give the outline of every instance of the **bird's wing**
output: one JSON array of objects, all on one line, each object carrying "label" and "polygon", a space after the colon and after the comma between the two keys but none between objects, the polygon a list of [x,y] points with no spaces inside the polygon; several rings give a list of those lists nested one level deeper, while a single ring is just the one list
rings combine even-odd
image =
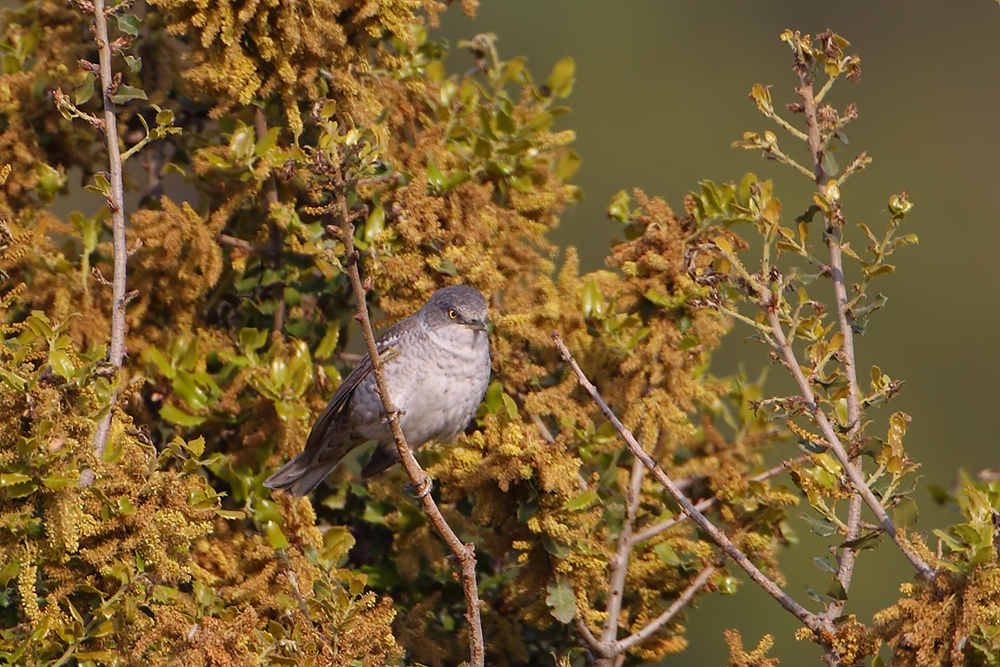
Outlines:
[{"label": "bird's wing", "polygon": [[[359,363],[342,382],[329,402],[314,424],[306,443],[304,451],[310,452],[316,452],[319,458],[315,463],[322,463],[324,453],[333,454],[337,451],[333,448],[324,448],[323,445],[331,428],[335,427],[337,421],[343,413],[354,391],[373,370],[370,355],[365,354]],[[376,343],[376,348],[380,355],[384,355],[401,337],[403,329],[401,321],[390,327]]]}]

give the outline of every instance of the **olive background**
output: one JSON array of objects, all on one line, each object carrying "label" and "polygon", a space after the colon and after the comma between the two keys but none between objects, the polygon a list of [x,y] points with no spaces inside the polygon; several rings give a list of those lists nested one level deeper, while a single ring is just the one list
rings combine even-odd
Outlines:
[{"label": "olive background", "polygon": [[[923,466],[920,487],[913,496],[921,511],[915,527],[926,532],[958,520],[955,510],[933,504],[927,485],[952,486],[959,471],[1000,466],[995,445],[998,296],[996,287],[1000,134],[997,106],[1000,96],[1000,4],[991,0],[944,3],[899,0],[820,2],[800,0],[708,1],[484,0],[474,21],[453,6],[434,35],[447,37],[453,48],[447,63],[451,72],[474,66],[471,57],[456,44],[481,32],[494,32],[502,59],[525,55],[536,80],[543,81],[556,61],[568,55],[576,60],[576,84],[559,127],[575,129],[583,164],[576,177],[585,199],[567,213],[552,239],[580,247],[584,270],[600,268],[610,241],[622,230],[604,214],[614,193],[638,186],[682,211],[682,197],[702,180],[737,181],[748,171],[773,179],[787,217],[805,210],[810,203],[811,185],[793,169],[729,146],[747,130],[774,130],[783,148],[804,162],[808,156],[789,136],[758,114],[747,95],[753,83],[771,84],[776,108],[795,100],[790,48],[777,38],[785,27],[815,34],[829,28],[851,41],[848,51],[860,54],[863,76],[858,84],[838,83],[829,101],[839,108],[856,101],[861,116],[845,129],[851,144],[837,156],[841,165],[863,149],[875,161],[843,186],[841,195],[855,248],[867,246],[854,223],[884,229],[888,196],[907,190],[915,205],[901,231],[918,233],[921,244],[902,248],[892,257],[898,271],[874,284],[889,300],[857,343],[863,389],[870,364],[905,382],[901,395],[875,415],[869,434],[884,435],[887,414],[900,409],[913,417],[904,445]],[[792,636],[798,622],[748,581],[735,597],[709,596],[688,617],[690,648],[662,663],[725,665],[724,628],[739,628],[748,649],[770,631],[784,664],[819,664],[819,649]],[[861,555],[847,608],[864,620],[899,597],[898,584],[912,579],[913,569],[889,542]],[[824,543],[797,522],[801,545],[780,554],[790,593],[812,609],[805,587],[823,591],[828,577],[813,565],[810,557],[826,555]],[[732,373],[741,363],[752,373],[766,364],[766,350],[736,329],[712,363],[715,373]],[[780,368],[769,369],[768,390],[792,392]],[[773,455],[795,455],[788,444]]]}]

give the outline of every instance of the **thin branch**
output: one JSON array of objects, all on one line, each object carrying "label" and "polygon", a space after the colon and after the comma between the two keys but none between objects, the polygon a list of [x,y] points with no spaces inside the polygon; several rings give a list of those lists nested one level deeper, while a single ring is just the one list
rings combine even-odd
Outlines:
[{"label": "thin branch", "polygon": [[[690,517],[686,514],[682,514],[659,522],[632,536],[632,543],[633,547],[682,523]],[[809,460],[809,455],[805,455],[786,461],[748,479],[751,483],[764,481],[780,474],[787,470],[789,466]],[[698,501],[694,506],[702,513],[714,505],[719,501],[715,495]]]},{"label": "thin branch", "polygon": [[267,248],[263,246],[256,245],[242,239],[225,234],[219,233],[216,237],[217,242],[223,245],[242,250],[248,253],[255,253],[262,254],[266,252]]},{"label": "thin branch", "polygon": [[627,513],[616,541],[616,551],[611,561],[611,569],[609,578],[610,594],[607,606],[607,614],[603,625],[601,640],[606,644],[613,642],[617,637],[619,617],[624,596],[625,584],[631,552],[634,543],[631,539],[635,517],[639,501],[643,474],[645,469],[640,459],[636,457],[633,460],[627,497]]},{"label": "thin branch", "polygon": [[[681,514],[659,522],[632,536],[632,545],[635,546],[684,522],[689,518],[689,514]],[[705,512],[717,503],[717,497],[712,497],[704,498],[695,503],[694,507],[701,512]]]},{"label": "thin branch", "polygon": [[[126,243],[124,203],[123,166],[119,143],[116,107],[110,96],[110,91],[114,83],[111,63],[112,59],[104,0],[93,0],[95,39],[99,54],[99,64],[101,88],[104,111],[104,134],[109,160],[109,179],[111,191],[108,200],[112,221],[114,263],[111,316],[111,335],[109,355],[109,362],[116,370],[121,368],[125,352],[126,321],[125,317],[126,295],[126,266],[128,253]],[[117,399],[117,388],[111,397],[107,412],[98,423],[94,443],[98,457],[103,456],[110,430],[112,417]],[[93,482],[93,472],[88,470],[81,475],[81,483],[86,486]]]},{"label": "thin branch", "polygon": [[392,431],[403,466],[415,487],[421,490],[417,495],[428,518],[459,562],[467,608],[465,616],[469,627],[470,663],[471,667],[484,667],[485,649],[480,613],[480,605],[476,577],[475,545],[471,543],[463,544],[445,520],[430,493],[431,481],[415,459],[399,423],[399,411],[390,397],[383,370],[382,360],[377,349],[365,298],[366,290],[361,280],[358,268],[358,254],[353,245],[354,228],[350,221],[345,198],[342,202],[341,237],[344,243],[347,257],[347,272],[356,298],[358,314],[367,348],[372,364],[372,369],[385,412],[387,421]]},{"label": "thin branch", "polygon": [[626,442],[633,455],[641,460],[646,467],[682,508],[711,538],[723,551],[747,573],[749,577],[769,594],[785,609],[816,634],[832,631],[830,625],[803,607],[753,564],[726,535],[702,514],[686,496],[641,447],[630,431],[626,429],[583,372],[557,332],[553,332],[552,337],[562,357],[570,366],[576,375],[579,383],[588,393]]},{"label": "thin branch", "polygon": [[[272,173],[268,176],[265,186],[265,196],[268,203],[269,212],[268,219],[269,236],[268,240],[269,254],[272,258],[281,258],[283,246],[283,233],[272,217],[275,208],[279,202],[276,176]],[[275,286],[277,293],[277,304],[273,314],[273,323],[272,330],[279,333],[283,332],[287,308],[284,296],[284,284],[279,284]],[[258,106],[254,110],[255,131],[259,141],[267,134],[268,130],[266,117],[262,108]]]},{"label": "thin branch", "polygon": [[[840,361],[848,383],[847,412],[849,427],[848,436],[851,441],[859,434],[861,426],[860,398],[857,377],[853,333],[848,317],[848,300],[841,247],[843,219],[835,203],[833,211],[824,213],[825,239],[830,255],[829,275],[833,285],[838,325],[842,337]],[[830,76],[818,94],[814,96],[812,74],[805,68],[800,66],[797,70],[800,83],[798,93],[802,101],[808,131],[807,144],[812,157],[817,191],[821,195],[825,195],[825,188],[829,177],[823,164],[825,149],[818,118],[818,104],[830,89],[837,76]],[[852,542],[859,537],[863,505],[862,490],[858,488],[849,501],[845,537],[845,542]],[[858,551],[846,546],[839,555],[838,570],[836,576],[845,593],[850,589]],[[826,618],[831,619],[841,616],[846,600],[831,601],[825,612]],[[851,165],[860,162],[856,159]]]},{"label": "thin branch", "polygon": [[689,604],[691,600],[717,570],[721,565],[713,563],[706,566],[671,605],[659,616],[637,632],[617,642],[617,650],[622,653],[651,636],[672,619],[685,607]]},{"label": "thin branch", "polygon": [[851,460],[821,406],[816,400],[813,390],[801,369],[793,351],[786,339],[776,310],[773,304],[774,295],[769,288],[763,287],[760,293],[760,304],[766,309],[772,332],[780,347],[786,365],[795,380],[813,418],[820,429],[829,447],[843,467],[850,480],[878,520],[881,527],[893,540],[922,577],[928,579],[933,578],[934,570],[915,553],[899,533],[879,500],[865,482],[861,473]]},{"label": "thin branch", "polygon": [[585,622],[580,616],[576,616],[574,622],[576,629],[584,643],[595,652],[601,654],[606,649],[603,645],[593,634]]},{"label": "thin branch", "polygon": [[804,133],[775,112],[773,110],[771,113],[765,114],[793,136],[805,142],[808,136]]}]

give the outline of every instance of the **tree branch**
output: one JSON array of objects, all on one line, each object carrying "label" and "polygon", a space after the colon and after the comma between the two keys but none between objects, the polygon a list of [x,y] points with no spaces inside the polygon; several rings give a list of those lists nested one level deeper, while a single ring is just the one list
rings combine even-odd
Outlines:
[{"label": "tree branch", "polygon": [[[99,70],[104,113],[104,124],[103,129],[109,160],[109,179],[111,191],[108,201],[112,222],[114,265],[112,287],[111,332],[109,362],[116,370],[121,368],[125,352],[126,263],[128,254],[126,244],[124,208],[123,166],[120,149],[115,103],[110,99],[110,90],[114,83],[111,63],[112,59],[104,0],[93,0],[95,39],[99,54]],[[112,417],[117,399],[117,388],[114,389],[107,412],[98,423],[94,443],[97,456],[103,456],[109,434]],[[86,486],[93,482],[93,471],[86,470],[81,476],[81,483]]]},{"label": "tree branch", "polygon": [[639,458],[635,457],[633,460],[627,497],[627,513],[616,541],[616,551],[612,559],[609,579],[610,595],[607,606],[607,613],[602,630],[601,641],[606,644],[613,642],[617,637],[619,617],[624,596],[624,590],[630,556],[634,543],[631,539],[635,517],[639,501],[642,481],[645,468]]},{"label": "tree branch", "polygon": [[445,520],[430,493],[431,481],[415,459],[399,423],[399,411],[392,401],[387,386],[383,370],[382,360],[378,352],[367,308],[365,295],[367,291],[361,281],[358,266],[359,253],[354,249],[353,238],[354,228],[350,221],[345,199],[342,199],[341,239],[344,243],[347,257],[347,272],[356,297],[358,314],[380,397],[404,467],[414,486],[421,490],[417,495],[428,518],[460,564],[461,575],[467,608],[465,616],[469,627],[470,663],[472,667],[484,667],[485,652],[476,575],[475,545],[471,543],[463,544]]},{"label": "tree branch", "polygon": [[698,591],[706,584],[709,579],[719,568],[718,564],[713,563],[706,566],[671,605],[659,616],[637,632],[617,642],[618,652],[624,652],[652,635],[673,618],[687,605]]},{"label": "tree branch", "polygon": [[641,447],[632,434],[621,422],[601,396],[598,390],[585,375],[557,332],[553,332],[552,338],[562,357],[570,366],[576,375],[579,383],[587,392],[626,442],[633,455],[639,459],[683,509],[719,546],[723,551],[747,573],[749,577],[769,594],[785,609],[816,634],[833,631],[829,623],[810,612],[793,599],[751,562],[727,536],[701,513],[679,488],[659,467]]},{"label": "tree branch", "polygon": [[[848,436],[852,442],[860,431],[861,421],[860,402],[852,328],[848,319],[848,301],[841,246],[843,220],[839,218],[839,206],[834,202],[836,216],[824,212],[825,238],[830,255],[829,275],[833,284],[838,325],[842,338],[840,359],[848,384],[847,409],[849,427]],[[819,127],[817,112],[817,100],[814,96],[811,75],[803,68],[798,68],[800,83],[798,93],[803,103],[803,110],[808,128],[807,143],[813,162],[817,190],[820,195],[826,195],[825,188],[829,175],[824,172],[823,159],[825,150]],[[849,501],[845,543],[858,539],[863,505],[861,492],[856,492]],[[836,576],[845,593],[849,590],[858,551],[845,546],[839,557],[839,564]],[[837,618],[842,612],[846,600],[834,600],[825,611],[827,619]],[[830,77],[818,97],[822,98],[837,77]]]},{"label": "tree branch", "polygon": [[[690,517],[686,513],[659,522],[632,536],[632,543],[633,547],[682,523]],[[809,460],[810,456],[804,455],[782,463],[754,476],[748,479],[752,482],[760,482],[771,478],[787,470],[789,465]],[[718,502],[718,498],[714,496],[700,500],[693,506],[703,512],[710,508]]]},{"label": "tree branch", "polygon": [[803,373],[793,351],[784,334],[774,303],[775,296],[767,286],[760,285],[760,304],[766,311],[773,335],[779,345],[785,364],[793,376],[812,417],[820,429],[829,447],[843,467],[854,487],[875,515],[881,527],[893,540],[922,577],[929,579],[933,577],[935,571],[914,552],[899,533],[879,500],[865,482],[860,472],[848,455],[821,406],[817,401],[808,380]]},{"label": "tree branch", "polygon": [[[267,245],[270,257],[277,259],[281,257],[283,246],[283,233],[273,219],[274,209],[279,203],[276,176],[272,173],[268,176],[265,186],[265,196],[268,203],[268,223],[269,235]],[[274,311],[272,330],[279,333],[283,333],[287,309],[284,293],[285,284],[277,284],[275,288],[277,305]],[[267,122],[264,110],[257,105],[254,109],[254,118],[255,130],[258,141],[264,138],[268,131]]]}]

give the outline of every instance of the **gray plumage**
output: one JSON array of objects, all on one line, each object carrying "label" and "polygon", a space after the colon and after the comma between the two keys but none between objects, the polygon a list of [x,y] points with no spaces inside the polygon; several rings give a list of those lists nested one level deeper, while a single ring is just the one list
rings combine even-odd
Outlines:
[{"label": "gray plumage", "polygon": [[[460,285],[441,289],[434,293],[420,310],[389,328],[376,344],[381,358],[390,398],[401,411],[400,424],[409,445],[416,448],[431,440],[449,442],[462,432],[475,414],[488,386],[491,367],[488,336],[486,328],[487,312],[485,298],[472,287]],[[384,471],[400,458],[376,386],[370,358],[366,354],[354,370],[345,378],[314,425],[303,451],[265,481],[263,485],[297,495],[304,495],[312,491],[351,450],[370,440],[377,441],[376,449],[361,472],[364,479]]]}]

